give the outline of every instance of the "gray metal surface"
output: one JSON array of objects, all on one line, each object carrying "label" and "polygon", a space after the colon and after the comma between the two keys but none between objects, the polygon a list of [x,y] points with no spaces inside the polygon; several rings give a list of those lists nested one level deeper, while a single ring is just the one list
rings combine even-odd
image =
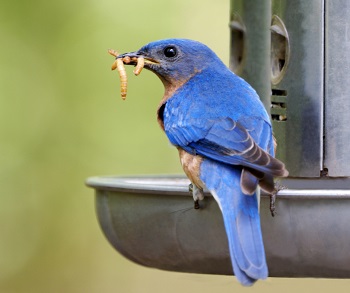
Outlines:
[{"label": "gray metal surface", "polygon": [[350,1],[346,0],[334,0],[330,1],[326,1],[325,18],[326,33],[325,42],[326,49],[325,68],[326,72],[325,79],[325,156],[324,163],[328,171],[329,176],[350,176],[350,153],[349,149],[350,137],[350,129],[349,125],[350,117]]},{"label": "gray metal surface", "polygon": [[[272,103],[271,113],[273,120],[273,128],[278,143],[277,157],[284,161],[291,177],[319,177],[323,166],[323,108],[324,24],[324,2],[320,0],[293,0],[253,1],[231,0],[231,22],[235,19],[241,19],[244,29],[245,46],[243,62],[238,73],[244,77],[256,89],[264,103],[269,108]],[[234,38],[238,34],[231,34],[232,46]],[[232,48],[231,60],[236,51]],[[271,100],[267,101],[271,96]]]},{"label": "gray metal surface", "polygon": [[[271,12],[271,1],[241,0],[235,0],[231,2],[230,26],[231,30],[231,47],[230,66],[233,71],[244,78],[256,90],[268,111],[270,110],[270,95],[271,91],[270,82],[270,34]],[[242,31],[242,34],[238,34],[237,31]],[[242,61],[238,63],[237,59]]]},{"label": "gray metal surface", "polygon": [[[96,189],[96,211],[102,229],[110,243],[123,255],[129,259],[142,265],[167,270],[185,272],[219,274],[232,274],[226,237],[220,211],[214,199],[209,194],[201,204],[202,208],[194,211],[192,198],[188,191],[188,180],[183,177],[114,177],[91,178],[86,181],[88,185]],[[276,217],[272,218],[269,212],[269,198],[263,195],[261,203],[262,228],[270,276],[280,277],[350,278],[350,233],[348,227],[350,220],[350,189],[321,189],[317,190],[307,189],[286,189],[280,191],[276,205],[277,211]],[[350,181],[344,180],[344,187]]]},{"label": "gray metal surface", "polygon": [[285,0],[272,0],[272,15],[277,15],[283,22],[287,30],[290,48],[289,61],[283,77],[279,83],[272,85],[272,101],[275,97],[285,99],[286,103],[287,120],[283,121],[273,120],[274,132],[278,143],[277,156],[285,162],[291,176],[306,177],[319,177],[322,169],[323,155],[323,57],[323,38],[324,20],[323,1],[317,0],[306,1],[302,0],[289,1]]}]

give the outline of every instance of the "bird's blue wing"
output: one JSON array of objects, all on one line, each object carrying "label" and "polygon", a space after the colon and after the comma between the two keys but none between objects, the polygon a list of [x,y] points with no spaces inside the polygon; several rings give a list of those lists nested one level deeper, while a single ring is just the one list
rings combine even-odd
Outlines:
[{"label": "bird's blue wing", "polygon": [[271,126],[262,119],[251,117],[246,119],[246,121],[235,121],[228,117],[215,119],[193,119],[189,118],[182,120],[177,120],[172,123],[168,123],[166,130],[168,137],[173,144],[179,146],[188,152],[194,154],[198,154],[208,158],[228,164],[245,166],[273,176],[285,176],[284,164],[274,158],[269,154],[273,148],[272,143]]}]

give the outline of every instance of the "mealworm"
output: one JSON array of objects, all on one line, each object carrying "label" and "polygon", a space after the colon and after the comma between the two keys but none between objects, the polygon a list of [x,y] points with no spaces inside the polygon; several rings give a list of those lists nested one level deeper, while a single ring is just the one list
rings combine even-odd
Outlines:
[{"label": "mealworm", "polygon": [[113,63],[111,69],[113,70],[117,69],[119,74],[121,85],[121,96],[124,101],[126,99],[127,89],[127,78],[126,71],[125,69],[123,60],[125,57],[122,59],[117,57],[119,56],[119,55],[117,51],[110,49],[109,48],[108,53],[117,58]]},{"label": "mealworm", "polygon": [[[119,55],[118,52],[112,49],[109,49],[108,52],[109,54],[115,57],[117,57]],[[112,70],[115,70],[117,68],[117,64],[116,60],[115,60],[111,67]]]},{"label": "mealworm", "polygon": [[109,48],[108,53],[115,57],[117,57],[119,55],[118,52],[112,49],[110,49]]},{"label": "mealworm", "polygon": [[144,66],[144,58],[142,57],[138,57],[137,60],[137,64],[133,72],[136,76],[140,74]]},{"label": "mealworm", "polygon": [[128,56],[127,56],[123,58],[123,62],[126,64],[129,64],[131,62],[131,58]]},{"label": "mealworm", "polygon": [[108,53],[117,58],[116,59],[111,66],[112,71],[113,70],[117,69],[119,74],[121,85],[121,96],[124,101],[126,99],[127,91],[127,76],[124,64],[128,64],[131,62],[136,62],[136,66],[133,72],[134,72],[135,75],[139,75],[141,72],[144,66],[144,58],[142,57],[132,57],[126,56],[122,58],[118,58],[119,55],[117,51],[110,49],[109,48]]},{"label": "mealworm", "polygon": [[117,67],[117,58],[113,63],[111,67],[112,70],[115,70]]},{"label": "mealworm", "polygon": [[116,59],[117,69],[120,77],[121,87],[121,96],[124,101],[126,99],[127,89],[127,76],[126,71],[124,65],[124,63],[122,59]]}]

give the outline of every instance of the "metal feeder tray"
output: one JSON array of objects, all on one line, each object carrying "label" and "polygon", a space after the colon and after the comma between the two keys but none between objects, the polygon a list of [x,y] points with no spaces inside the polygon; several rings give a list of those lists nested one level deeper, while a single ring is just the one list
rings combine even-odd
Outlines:
[{"label": "metal feeder tray", "polygon": [[[193,208],[193,200],[188,191],[189,180],[181,176],[139,176],[137,177],[92,177],[87,180],[86,184],[96,190],[96,208],[98,220],[105,235],[114,248],[127,258],[144,266],[173,271],[209,274],[229,275],[233,274],[229,256],[228,246],[221,213],[213,197],[208,192],[198,211]],[[334,189],[325,189],[329,184],[330,180],[314,180],[315,182],[289,179],[282,182],[287,188],[279,191],[276,203],[277,216],[271,217],[269,209],[269,196],[262,194],[260,208],[263,235],[270,277],[307,277],[330,278],[350,278],[350,272],[350,190],[346,189],[350,184],[349,179],[331,180]],[[311,189],[316,183],[319,189]],[[299,184],[296,188],[288,188]]]}]

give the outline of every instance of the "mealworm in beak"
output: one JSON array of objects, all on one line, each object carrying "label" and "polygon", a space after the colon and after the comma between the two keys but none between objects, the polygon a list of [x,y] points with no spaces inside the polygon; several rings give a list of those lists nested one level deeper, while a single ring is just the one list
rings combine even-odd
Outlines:
[{"label": "mealworm in beak", "polygon": [[[123,60],[120,58],[118,58],[119,55],[117,51],[110,49],[109,48],[108,53],[117,58],[113,63],[111,69],[113,70],[117,69],[119,74],[121,85],[121,96],[124,101],[126,99],[127,89],[127,78],[126,71],[125,69]],[[126,58],[125,56],[123,59]]]},{"label": "mealworm in beak", "polygon": [[115,60],[112,65],[111,68],[113,70],[115,70],[117,67],[117,60]]},{"label": "mealworm in beak", "polygon": [[144,58],[142,57],[138,57],[137,60],[137,64],[133,72],[136,76],[140,74],[144,66]]},{"label": "mealworm in beak", "polygon": [[119,74],[121,85],[121,96],[124,101],[126,99],[127,89],[127,78],[126,71],[124,65],[124,63],[122,59],[116,59],[116,61],[117,69]]},{"label": "mealworm in beak", "polygon": [[108,53],[115,57],[117,57],[119,55],[118,52],[112,49],[110,49],[109,48]]},{"label": "mealworm in beak", "polygon": [[[112,49],[109,49],[108,52],[109,54],[115,57],[117,57],[119,55],[118,52]],[[115,70],[117,67],[117,61],[115,60],[111,67],[112,70]]]},{"label": "mealworm in beak", "polygon": [[135,75],[139,75],[144,67],[144,58],[142,57],[132,57],[126,56],[122,58],[118,58],[119,55],[117,51],[110,49],[109,48],[108,53],[117,58],[116,59],[111,66],[112,71],[113,70],[117,69],[119,74],[121,85],[121,96],[124,101],[126,99],[127,91],[127,76],[124,64],[128,64],[131,62],[136,62],[136,66],[133,72],[134,72]]},{"label": "mealworm in beak", "polygon": [[123,62],[126,64],[129,64],[131,62],[131,58],[128,56],[127,56],[123,58]]}]

